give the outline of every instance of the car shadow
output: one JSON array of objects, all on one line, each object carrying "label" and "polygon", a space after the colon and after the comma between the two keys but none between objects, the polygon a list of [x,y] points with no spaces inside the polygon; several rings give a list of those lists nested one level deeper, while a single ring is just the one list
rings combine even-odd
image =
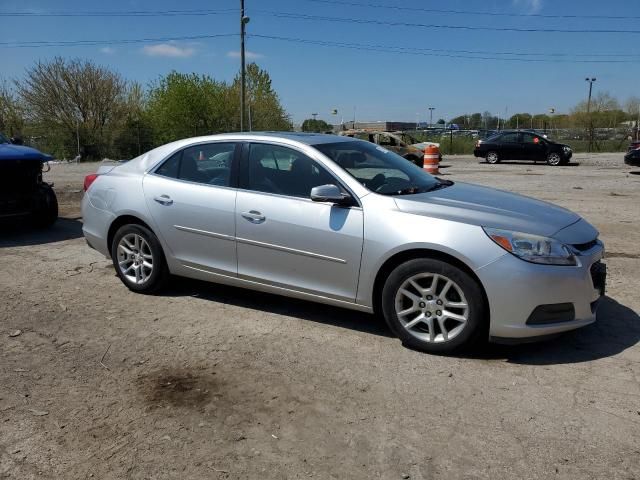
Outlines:
[{"label": "car shadow", "polygon": [[476,354],[474,358],[490,360],[505,360],[510,363],[526,365],[545,365],[581,363],[614,356],[636,345],[640,340],[640,318],[636,312],[609,297],[604,297],[598,310],[597,321],[593,324],[583,328],[563,334],[551,340],[536,343],[517,345],[505,345],[489,344]]},{"label": "car shadow", "polygon": [[382,318],[378,316],[365,313],[297,299],[267,293],[180,277],[172,280],[169,287],[161,293],[165,296],[182,297],[188,296],[195,297],[218,303],[227,304],[258,311],[293,317],[304,320],[385,337],[394,337]]},{"label": "car shadow", "polygon": [[0,248],[4,248],[20,246],[28,246],[39,245],[63,241],[82,237],[82,223],[79,218],[65,218],[59,217],[52,227],[43,229],[33,227],[29,222],[25,221],[0,224]]},{"label": "car shadow", "polygon": [[[531,161],[524,161],[506,160],[502,160],[496,165],[517,165],[540,166],[550,166],[546,162],[542,161],[535,162]],[[568,164],[555,166],[552,168],[565,167],[576,167],[580,165],[580,162],[569,162]],[[481,163],[487,163],[485,162],[478,162]]]}]

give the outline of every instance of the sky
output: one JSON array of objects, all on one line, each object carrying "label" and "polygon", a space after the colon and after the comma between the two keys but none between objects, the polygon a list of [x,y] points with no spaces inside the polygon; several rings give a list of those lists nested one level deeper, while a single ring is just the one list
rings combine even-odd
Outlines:
[{"label": "sky", "polygon": [[[638,0],[373,0],[245,0],[246,15],[250,17],[246,41],[248,61],[254,61],[271,74],[273,85],[295,124],[315,113],[330,123],[354,119],[368,121],[428,121],[428,107],[435,107],[433,120],[486,110],[502,116],[522,112],[545,113],[552,107],[560,114],[586,98],[589,89],[584,77],[595,77],[594,92],[607,91],[621,100],[640,93],[640,36]],[[57,56],[87,58],[118,71],[123,77],[146,84],[171,71],[205,73],[219,80],[231,80],[239,70],[239,0],[104,0],[0,0],[0,79],[17,79],[35,62]],[[130,17],[41,16],[48,13],[163,11],[199,10],[198,14]],[[81,40],[105,42],[100,44],[23,46],[32,41],[64,42]],[[121,43],[117,41],[143,39],[148,42]],[[582,30],[573,34],[556,30]],[[7,13],[28,14],[9,17]],[[576,15],[594,18],[571,18]]]}]

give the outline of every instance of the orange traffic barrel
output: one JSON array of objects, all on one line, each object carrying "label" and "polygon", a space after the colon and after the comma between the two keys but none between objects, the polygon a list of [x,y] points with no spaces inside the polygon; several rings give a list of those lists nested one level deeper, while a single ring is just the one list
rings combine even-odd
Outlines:
[{"label": "orange traffic barrel", "polygon": [[424,156],[424,169],[427,173],[434,174],[439,174],[439,167],[440,153],[438,147],[433,145],[425,147]]}]

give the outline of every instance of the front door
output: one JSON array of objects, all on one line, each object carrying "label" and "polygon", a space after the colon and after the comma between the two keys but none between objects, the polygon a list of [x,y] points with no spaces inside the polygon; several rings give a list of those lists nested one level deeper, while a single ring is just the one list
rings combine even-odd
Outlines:
[{"label": "front door", "polygon": [[519,137],[519,133],[515,132],[509,132],[503,134],[500,139],[501,144],[500,147],[500,156],[502,160],[518,160],[522,159],[522,148]]},{"label": "front door", "polygon": [[187,267],[203,268],[209,271],[235,276],[237,272],[235,237],[235,218],[234,213],[237,190],[231,187],[231,173],[237,144],[226,142],[196,145],[177,152],[152,173],[144,177],[143,187],[147,205],[162,238],[176,260]]},{"label": "front door", "polygon": [[319,164],[297,150],[267,143],[252,143],[246,147],[241,165],[240,182],[236,206],[238,277],[250,280],[351,302],[355,300],[357,288],[363,240],[363,212],[359,206],[341,207],[328,203],[312,202],[309,197],[312,186],[331,184],[342,185]]},{"label": "front door", "polygon": [[546,159],[546,149],[545,142],[538,136],[524,131],[521,135],[522,135],[523,158],[528,160],[545,161]]}]

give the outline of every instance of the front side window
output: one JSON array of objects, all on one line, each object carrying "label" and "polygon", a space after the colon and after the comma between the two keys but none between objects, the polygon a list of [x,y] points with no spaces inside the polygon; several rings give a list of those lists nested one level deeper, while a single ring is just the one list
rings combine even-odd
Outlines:
[{"label": "front side window", "polygon": [[379,144],[385,146],[397,146],[397,142],[396,139],[389,135],[384,134],[380,134],[379,139]]},{"label": "front side window", "polygon": [[166,177],[210,185],[223,186],[230,186],[231,170],[235,148],[235,143],[212,143],[192,146],[174,154],[157,169],[155,173]]},{"label": "front side window", "polygon": [[523,133],[522,135],[522,139],[523,143],[532,144],[533,144],[537,145],[541,143],[541,140],[539,136],[529,133]]},{"label": "front side window", "polygon": [[311,189],[317,186],[329,184],[337,184],[336,180],[325,169],[302,153],[290,148],[267,144],[251,144],[249,152],[247,188],[255,191],[306,198],[310,197]]},{"label": "front side window", "polygon": [[336,143],[320,144],[313,146],[336,163],[368,189],[374,192],[385,195],[404,195],[427,192],[446,185],[450,183],[440,181],[428,174],[421,168],[393,152],[379,146],[365,142],[353,141],[345,141]]}]

